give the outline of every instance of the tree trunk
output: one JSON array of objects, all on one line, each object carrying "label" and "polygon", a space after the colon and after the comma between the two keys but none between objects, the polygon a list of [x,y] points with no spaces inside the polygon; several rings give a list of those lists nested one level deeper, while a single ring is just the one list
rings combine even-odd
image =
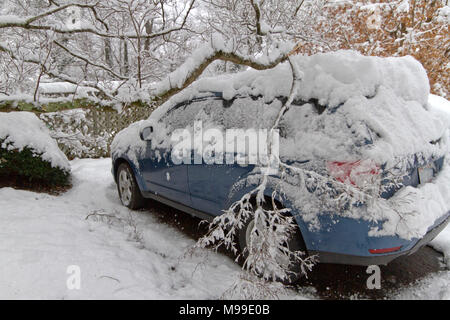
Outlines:
[{"label": "tree trunk", "polygon": [[104,47],[105,63],[111,68],[113,68],[112,54],[111,41],[109,38],[105,38],[107,39],[104,39]]},{"label": "tree trunk", "polygon": [[121,41],[123,41],[123,70],[122,74],[126,76],[130,75],[129,74],[129,64],[128,49],[128,45],[126,39],[125,39]]}]

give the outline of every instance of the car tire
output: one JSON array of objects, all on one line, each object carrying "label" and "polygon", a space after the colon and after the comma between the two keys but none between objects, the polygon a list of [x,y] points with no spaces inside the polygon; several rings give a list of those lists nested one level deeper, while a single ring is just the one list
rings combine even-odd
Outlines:
[{"label": "car tire", "polygon": [[139,209],[143,207],[145,203],[145,199],[142,195],[136,181],[135,177],[131,168],[127,163],[123,163],[119,165],[117,172],[117,178],[116,178],[119,197],[123,205],[133,210]]},{"label": "car tire", "polygon": [[[239,230],[238,235],[238,239],[239,247],[241,254],[241,261],[242,263],[247,259],[248,255],[246,248],[250,233],[254,225],[254,219],[255,218],[251,217],[244,223],[243,227]],[[291,263],[289,269],[290,272],[287,279],[282,280],[280,279],[274,279],[287,285],[292,284],[299,280],[302,276],[300,262],[296,261],[292,258]],[[297,229],[291,236],[287,245],[293,252],[297,251],[301,251],[307,253],[306,247],[300,231],[297,226]]]}]

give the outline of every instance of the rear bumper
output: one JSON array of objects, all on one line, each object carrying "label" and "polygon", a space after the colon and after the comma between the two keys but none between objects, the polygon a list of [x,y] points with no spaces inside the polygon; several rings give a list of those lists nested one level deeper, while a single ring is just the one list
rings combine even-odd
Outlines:
[{"label": "rear bumper", "polygon": [[320,263],[342,264],[367,266],[372,265],[385,265],[397,258],[404,255],[411,255],[434,239],[450,222],[450,212],[448,212],[445,219],[429,230],[427,234],[421,239],[411,248],[397,253],[381,255],[363,256],[349,255],[338,253],[318,251],[309,251],[309,255],[317,255]]}]

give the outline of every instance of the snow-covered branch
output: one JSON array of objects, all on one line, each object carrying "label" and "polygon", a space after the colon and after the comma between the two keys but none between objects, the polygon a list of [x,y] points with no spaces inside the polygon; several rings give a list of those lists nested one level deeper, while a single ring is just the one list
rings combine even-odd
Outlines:
[{"label": "snow-covered branch", "polygon": [[150,39],[165,36],[169,34],[183,29],[191,12],[196,0],[192,0],[183,18],[181,23],[177,26],[158,31],[150,34],[124,33],[115,34],[107,32],[103,32],[91,26],[76,28],[62,28],[57,25],[39,24],[33,24],[36,22],[71,7],[76,7],[88,9],[92,11],[95,17],[96,21],[100,22],[106,29],[108,32],[109,28],[108,25],[98,15],[96,9],[97,4],[92,5],[75,3],[64,5],[29,18],[23,18],[16,16],[0,16],[0,29],[9,28],[19,28],[38,31],[51,31],[60,34],[80,34],[89,33],[103,38],[126,39],[139,39],[137,38]]},{"label": "snow-covered branch", "polygon": [[119,74],[118,74],[106,66],[102,64],[98,64],[93,62],[87,57],[85,57],[80,54],[74,52],[59,42],[57,41],[53,41],[54,44],[61,48],[66,52],[72,56],[94,67],[96,67],[108,72],[116,78],[122,80],[129,80],[129,77],[125,77]]},{"label": "snow-covered branch", "polygon": [[[66,82],[70,83],[78,87],[80,85],[80,81],[77,81],[72,78],[65,75],[50,70],[41,60],[34,58],[25,58],[23,59],[15,55],[13,51],[0,44],[0,52],[6,53],[13,59],[18,61],[22,61],[26,63],[29,63],[40,66],[42,72],[53,78]],[[98,91],[99,94],[112,100],[116,99],[108,93],[102,88],[98,86],[98,84],[87,83],[82,86],[93,88]]]},{"label": "snow-covered branch", "polygon": [[263,70],[270,69],[287,60],[292,51],[293,46],[289,47],[274,57],[264,57],[256,58],[249,56],[242,55],[232,51],[232,49],[224,44],[223,39],[219,37],[219,40],[213,40],[210,44],[203,46],[195,51],[187,61],[154,88],[151,91],[152,95],[160,99],[165,100],[170,97],[179,92],[187,87],[201,76],[205,69],[215,61],[218,60],[229,62],[239,65],[250,67],[256,70]]}]

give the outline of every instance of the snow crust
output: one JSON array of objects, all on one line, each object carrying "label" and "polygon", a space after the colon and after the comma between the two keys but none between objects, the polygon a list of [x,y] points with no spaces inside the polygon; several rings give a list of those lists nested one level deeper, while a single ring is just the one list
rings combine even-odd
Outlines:
[{"label": "snow crust", "polygon": [[416,188],[410,186],[403,188],[398,192],[389,200],[380,199],[379,203],[381,210],[376,211],[378,220],[387,220],[383,223],[381,228],[375,228],[368,234],[374,236],[393,235],[397,235],[405,239],[420,238],[424,236],[430,227],[434,225],[436,221],[450,211],[450,166],[448,160],[443,169],[435,179],[431,183],[427,183]]},{"label": "snow crust", "polygon": [[33,150],[34,154],[49,162],[53,166],[70,172],[70,165],[67,158],[59,148],[55,140],[51,138],[49,130],[41,120],[34,114],[30,112],[12,112],[8,113],[0,112],[0,140],[4,140],[1,147],[6,147],[10,150],[18,149],[20,151],[27,147]]},{"label": "snow crust", "polygon": [[[450,101],[444,98],[434,95],[430,95],[429,102],[429,106],[432,112],[434,112],[444,120],[448,128],[450,129],[450,105]],[[450,225],[449,225],[430,243],[434,248],[444,254],[445,263],[450,267]],[[447,279],[446,283],[447,289],[443,291],[444,295],[446,299],[450,299],[450,271],[447,274]],[[450,179],[447,183],[447,187],[450,188]],[[447,204],[450,204],[450,201],[447,201]],[[450,151],[449,149],[448,155],[450,155]],[[450,191],[447,195],[447,197],[450,193]],[[449,131],[450,136],[450,130]]]}]

